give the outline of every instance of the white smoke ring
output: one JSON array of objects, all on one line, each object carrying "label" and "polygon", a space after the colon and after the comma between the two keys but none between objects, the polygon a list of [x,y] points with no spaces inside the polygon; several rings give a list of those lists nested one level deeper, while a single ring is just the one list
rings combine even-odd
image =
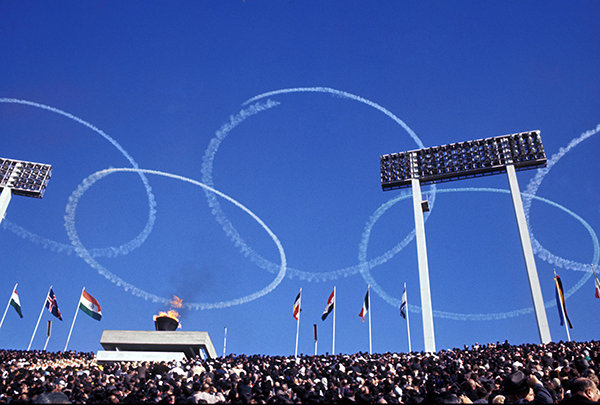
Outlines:
[{"label": "white smoke ring", "polygon": [[[149,207],[148,219],[143,231],[130,241],[120,246],[112,247],[90,249],[90,254],[94,257],[113,257],[121,255],[125,255],[137,248],[144,242],[152,230],[155,221],[156,211],[156,204],[152,190],[145,175],[140,172],[139,175],[144,185],[147,195]],[[133,168],[139,168],[138,164],[118,142],[100,129],[78,117],[57,108],[34,102],[25,100],[9,98],[0,98],[1,103],[19,104],[38,108],[58,114],[70,119],[92,130],[104,138],[114,146],[130,163]],[[72,246],[46,238],[40,236],[27,230],[22,227],[7,220],[3,220],[2,226],[23,238],[56,252],[61,253],[71,254],[74,250]]]},{"label": "white smoke ring", "polygon": [[[263,103],[258,102],[248,106],[235,115],[216,132],[215,136],[210,142],[204,154],[202,166],[202,182],[211,186],[215,186],[212,175],[214,159],[221,143],[235,127],[241,124],[245,119],[281,104],[270,99]],[[325,87],[305,87],[297,88],[282,89],[258,95],[244,102],[243,106],[273,95],[308,92],[325,93],[363,103],[383,113],[402,127],[416,143],[419,148],[424,148],[423,143],[415,133],[400,119],[383,107],[371,101],[347,92]],[[206,192],[207,201],[215,218],[232,241],[241,251],[247,257],[259,267],[273,273],[277,272],[277,265],[265,259],[248,245],[225,215],[220,206],[219,202],[212,193]],[[312,272],[291,268],[286,269],[288,277],[313,282],[320,282],[331,281],[343,276],[347,277],[359,273],[361,268],[360,264],[326,272]],[[378,257],[371,259],[368,263],[369,268],[373,268],[388,261],[404,248],[414,237],[414,230],[402,241],[391,249]],[[435,194],[436,186],[433,184],[430,204],[432,210],[435,204]],[[426,221],[431,213],[426,213],[425,220]]]},{"label": "white smoke ring", "polygon": [[[527,185],[525,197],[523,200],[525,214],[527,222],[530,223],[531,196],[536,195],[539,188],[543,180],[555,164],[566,154],[583,141],[600,132],[600,123],[595,128],[584,132],[578,137],[570,141],[566,147],[561,147],[558,152],[553,155],[547,162],[547,167],[538,170],[536,174]],[[562,268],[580,271],[590,271],[589,264],[580,263],[572,260],[565,259],[553,254],[543,247],[539,241],[534,236],[530,225],[530,233],[532,245],[538,257],[548,263]]]},{"label": "white smoke ring", "polygon": [[[371,216],[365,226],[359,246],[359,263],[364,264],[360,272],[363,278],[382,299],[394,307],[400,307],[401,300],[386,293],[371,275],[366,260],[368,244],[373,226],[384,213],[398,202],[410,198],[412,194],[406,193],[389,201],[378,208]],[[505,319],[526,314],[533,312],[533,307],[529,307],[501,313],[464,314],[437,310],[433,311],[434,317],[456,320],[465,320],[481,321]],[[593,229],[583,218],[559,204],[539,196],[522,193],[523,197],[540,201],[560,209],[579,221],[589,233],[594,246],[594,251],[592,264],[597,265],[600,258],[600,246],[597,235]],[[510,190],[490,188],[452,188],[448,189],[438,189],[437,193],[470,192],[489,192],[510,194]],[[588,263],[585,275],[564,295],[568,298],[578,290],[588,281],[592,274]],[[417,313],[421,312],[421,307],[409,303],[409,311]],[[555,300],[550,300],[545,303],[546,308],[556,306]]]},{"label": "white smoke ring", "polygon": [[169,299],[148,292],[137,287],[111,272],[95,260],[82,243],[78,235],[75,223],[77,206],[79,201],[84,194],[95,182],[112,173],[121,172],[143,173],[161,176],[187,182],[200,187],[228,201],[246,213],[258,223],[268,234],[274,242],[279,252],[281,262],[279,271],[274,280],[262,289],[246,296],[229,300],[211,303],[203,303],[183,302],[184,308],[199,310],[225,308],[250,302],[271,292],[281,283],[286,273],[286,256],[280,241],[265,223],[255,214],[241,203],[214,188],[192,179],[177,175],[154,170],[134,168],[110,168],[93,173],[87,177],[73,192],[69,198],[65,213],[65,228],[76,253],[87,263],[100,274],[113,283],[134,295],[153,302],[167,304]]}]

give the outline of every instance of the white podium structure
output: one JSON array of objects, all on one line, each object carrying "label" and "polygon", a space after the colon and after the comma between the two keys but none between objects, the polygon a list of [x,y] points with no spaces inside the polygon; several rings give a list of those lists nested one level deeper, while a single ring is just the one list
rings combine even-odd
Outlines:
[{"label": "white podium structure", "polygon": [[189,359],[198,356],[205,358],[216,358],[217,354],[208,333],[204,331],[144,331],[122,330],[104,330],[100,342],[105,351],[98,351],[97,356],[97,361],[164,361]]}]

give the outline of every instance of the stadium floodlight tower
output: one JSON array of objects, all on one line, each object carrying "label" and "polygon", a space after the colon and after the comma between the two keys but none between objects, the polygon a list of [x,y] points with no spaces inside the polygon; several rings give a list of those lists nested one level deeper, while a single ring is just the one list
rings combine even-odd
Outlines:
[{"label": "stadium floodlight tower", "polygon": [[541,343],[550,343],[551,338],[528,229],[516,175],[516,170],[521,170],[545,167],[547,161],[541,140],[540,131],[530,131],[513,134],[385,155],[380,157],[381,183],[383,191],[412,187],[421,299],[425,348],[425,352],[435,352],[435,342],[424,225],[423,212],[429,210],[428,202],[422,200],[420,185],[451,181],[506,172],[509,180],[511,194],[519,231]]},{"label": "stadium floodlight tower", "polygon": [[0,188],[2,190],[0,194],[0,222],[4,219],[12,194],[38,198],[42,198],[52,173],[52,165],[9,159],[0,158]]}]

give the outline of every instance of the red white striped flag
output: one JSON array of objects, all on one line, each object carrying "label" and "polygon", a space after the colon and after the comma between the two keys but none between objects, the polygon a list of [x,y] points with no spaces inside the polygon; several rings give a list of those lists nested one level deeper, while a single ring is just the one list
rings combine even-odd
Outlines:
[{"label": "red white striped flag", "polygon": [[600,299],[600,282],[598,279],[594,269],[592,265],[593,273],[594,271],[595,287],[595,297]]},{"label": "red white striped flag", "polygon": [[359,317],[361,317],[363,322],[364,322],[365,317],[369,309],[369,290],[367,290],[362,308],[359,314]]},{"label": "red white striped flag", "polygon": [[293,306],[293,315],[294,319],[298,321],[299,320],[299,316],[301,309],[301,292],[299,292],[295,299]]},{"label": "red white striped flag", "polygon": [[324,321],[331,312],[333,311],[335,303],[335,289],[330,295],[327,302],[326,307],[322,314],[321,319]]}]

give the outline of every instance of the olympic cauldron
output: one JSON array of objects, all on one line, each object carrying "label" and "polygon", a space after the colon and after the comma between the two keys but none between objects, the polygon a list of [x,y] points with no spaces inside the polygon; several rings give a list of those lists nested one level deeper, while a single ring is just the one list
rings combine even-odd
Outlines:
[{"label": "olympic cauldron", "polygon": [[166,313],[161,312],[153,317],[155,325],[155,331],[174,331],[181,326],[179,322],[179,314],[172,310]]},{"label": "olympic cauldron", "polygon": [[181,327],[177,317],[172,314],[162,312],[154,317],[155,331],[117,330],[104,330],[100,342],[105,351],[98,351],[96,359],[99,362],[132,361],[169,361],[176,360],[180,361],[198,356],[205,358],[216,358],[217,354],[207,331],[177,331]]},{"label": "olympic cauldron", "polygon": [[154,319],[155,327],[156,331],[174,331],[178,328],[179,324],[178,320],[174,318],[167,316],[159,316]]}]

